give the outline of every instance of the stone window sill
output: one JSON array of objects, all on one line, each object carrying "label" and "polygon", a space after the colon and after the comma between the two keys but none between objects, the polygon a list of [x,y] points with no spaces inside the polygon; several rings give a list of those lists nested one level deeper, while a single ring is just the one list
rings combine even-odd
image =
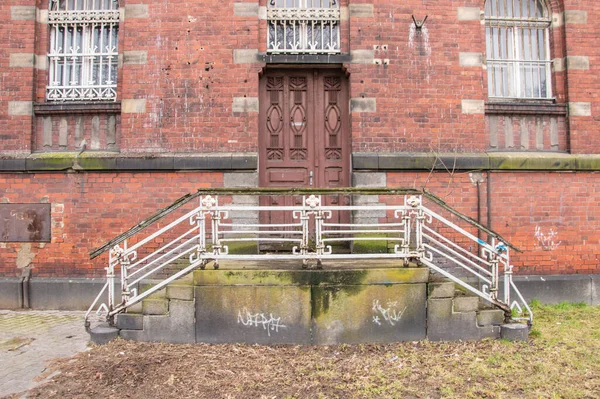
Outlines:
[{"label": "stone window sill", "polygon": [[557,104],[553,103],[553,99],[547,102],[508,102],[510,101],[503,102],[489,102],[485,104],[485,114],[488,115],[547,115],[566,116],[567,112],[566,104]]},{"label": "stone window sill", "polygon": [[89,102],[87,103],[35,103],[33,108],[35,115],[40,115],[81,114],[88,114],[92,113],[103,114],[121,114],[121,102]]}]

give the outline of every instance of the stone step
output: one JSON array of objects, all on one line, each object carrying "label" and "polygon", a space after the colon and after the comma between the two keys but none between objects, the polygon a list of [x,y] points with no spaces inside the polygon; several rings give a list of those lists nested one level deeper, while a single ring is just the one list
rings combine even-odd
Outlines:
[{"label": "stone step", "polygon": [[473,296],[461,296],[453,298],[453,312],[472,312],[480,310],[480,304],[479,297]]},{"label": "stone step", "polygon": [[477,324],[480,326],[497,326],[503,324],[505,319],[505,315],[503,310],[497,309],[486,309],[484,310],[479,310],[477,313]]},{"label": "stone step", "polygon": [[142,314],[147,315],[163,315],[168,313],[169,309],[169,299],[144,299],[142,302]]}]

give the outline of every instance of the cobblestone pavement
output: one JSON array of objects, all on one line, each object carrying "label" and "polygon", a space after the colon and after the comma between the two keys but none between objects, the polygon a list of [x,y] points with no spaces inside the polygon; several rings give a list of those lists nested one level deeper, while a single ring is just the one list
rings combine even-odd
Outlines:
[{"label": "cobblestone pavement", "polygon": [[84,312],[44,311],[14,311],[0,310],[0,397],[25,391],[43,382],[39,378],[46,369],[49,360],[64,357],[69,357],[86,349],[89,337],[84,328]]}]

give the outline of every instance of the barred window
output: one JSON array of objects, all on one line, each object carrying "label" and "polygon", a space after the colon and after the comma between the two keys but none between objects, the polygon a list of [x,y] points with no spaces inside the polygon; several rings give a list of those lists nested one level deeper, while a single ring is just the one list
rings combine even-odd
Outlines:
[{"label": "barred window", "polygon": [[51,0],[49,12],[50,48],[48,56],[49,62],[49,77],[45,98],[50,101],[115,101],[117,85],[118,41],[119,12],[118,0]]},{"label": "barred window", "polygon": [[311,54],[340,53],[340,34],[339,30],[340,12],[338,0],[270,0],[267,9],[268,31],[268,39],[267,51],[272,54],[283,53],[306,53]]},{"label": "barred window", "polygon": [[551,84],[551,64],[549,46],[549,29],[551,22],[551,17],[547,8],[541,0],[486,0],[485,17],[487,52],[488,90],[489,98],[544,99],[552,98]]}]

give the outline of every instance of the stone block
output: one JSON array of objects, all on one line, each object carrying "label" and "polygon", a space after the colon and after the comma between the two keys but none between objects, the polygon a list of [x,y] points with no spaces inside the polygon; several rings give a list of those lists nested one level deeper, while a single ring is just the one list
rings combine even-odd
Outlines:
[{"label": "stone block", "polygon": [[473,312],[479,310],[479,297],[469,296],[460,296],[454,298],[453,305],[453,312]]},{"label": "stone block", "polygon": [[[562,302],[583,302],[587,304],[592,304],[593,292],[593,277],[588,275],[558,275],[554,276],[514,276],[513,279],[517,287],[527,302],[536,299],[545,304],[556,304]],[[503,292],[503,281],[501,280],[499,292]]]},{"label": "stone block", "polygon": [[597,306],[600,305],[600,276],[593,276],[591,279],[591,305]]},{"label": "stone block", "polygon": [[11,6],[10,8],[11,16],[11,20],[15,21],[18,20],[30,20],[32,21],[36,19],[36,6]]},{"label": "stone block", "polygon": [[236,2],[238,3],[234,3],[234,16],[241,17],[258,17],[259,7],[258,3]]},{"label": "stone block", "polygon": [[561,72],[565,70],[566,69],[566,65],[565,58],[556,58],[552,60],[552,65],[554,73],[555,72]]},{"label": "stone block", "polygon": [[510,324],[506,324],[501,326],[501,338],[510,341],[527,341],[529,334],[529,329],[527,325],[518,323],[514,323]]},{"label": "stone block", "polygon": [[[139,292],[140,294],[145,292],[149,290],[153,287],[159,282],[157,281],[142,281],[139,285]],[[167,297],[166,294],[166,290],[167,289],[163,288],[151,294],[146,298],[149,299],[163,299]]]},{"label": "stone block", "polygon": [[32,68],[34,65],[34,60],[35,58],[33,53],[11,53],[9,57],[9,67],[14,68]]},{"label": "stone block", "polygon": [[163,315],[168,313],[169,309],[169,301],[165,299],[144,299],[142,302],[142,313],[145,315]]},{"label": "stone block", "polygon": [[187,343],[195,343],[195,301],[189,301],[171,300],[169,306],[169,314],[165,316],[144,316],[144,340],[152,342],[165,342],[178,344]]},{"label": "stone block", "polygon": [[250,113],[259,113],[259,104],[258,97],[234,97],[232,103],[232,112],[237,113],[241,113],[245,112]]},{"label": "stone block", "polygon": [[2,277],[4,278],[0,278],[0,309],[17,309],[21,307],[21,278]]},{"label": "stone block", "polygon": [[480,8],[476,7],[458,7],[457,10],[457,17],[458,21],[477,21],[481,20],[481,12]]},{"label": "stone block", "polygon": [[111,326],[107,324],[103,323],[95,327],[90,330],[90,338],[92,343],[96,345],[102,345],[106,344],[119,336],[119,329]]},{"label": "stone block", "polygon": [[566,59],[567,68],[570,70],[589,70],[590,66],[589,57],[585,56],[567,56]]},{"label": "stone block", "polygon": [[500,325],[504,323],[505,315],[503,310],[497,309],[490,309],[488,310],[480,310],[477,314],[477,323],[479,326],[483,326]]},{"label": "stone block", "polygon": [[352,198],[352,204],[355,205],[373,205],[377,204],[377,205],[381,204],[379,201],[379,196],[377,195],[353,195]]},{"label": "stone block", "polygon": [[124,17],[127,19],[132,19],[149,18],[149,9],[148,5],[142,4],[126,4],[125,7],[125,12]]},{"label": "stone block", "polygon": [[167,298],[171,299],[182,300],[186,300],[190,301],[194,299],[194,293],[193,286],[189,286],[169,285],[166,290],[167,294]]},{"label": "stone block", "polygon": [[143,311],[143,306],[141,301],[127,308],[127,313],[134,314],[141,314]]},{"label": "stone block", "polygon": [[208,343],[229,343],[233,342],[255,344],[309,344],[311,339],[310,319],[311,315],[310,288],[295,286],[204,286],[195,288],[196,306],[196,341]]},{"label": "stone block", "polygon": [[[32,278],[29,283],[30,301],[30,305],[32,309],[47,310],[87,310],[90,305],[106,283],[104,279],[42,278]],[[107,301],[106,295],[100,299],[103,303]],[[120,302],[120,297],[116,297],[116,301]]]},{"label": "stone block", "polygon": [[123,51],[123,65],[147,65],[147,58],[148,54],[147,51]]},{"label": "stone block", "polygon": [[587,24],[588,22],[588,15],[587,11],[579,10],[565,10],[564,13],[564,19],[566,24]]},{"label": "stone block", "polygon": [[456,313],[452,312],[452,298],[445,298],[443,299],[428,299],[427,314],[427,336],[430,341],[463,340],[479,340],[487,337],[498,338],[500,335],[500,326],[478,327],[475,312],[466,312]]},{"label": "stone block", "polygon": [[239,205],[259,206],[259,196],[249,195],[233,195],[232,198],[232,204]]},{"label": "stone block", "polygon": [[455,283],[451,282],[433,282],[428,284],[428,288],[429,292],[428,297],[431,298],[453,298],[455,294]]},{"label": "stone block", "polygon": [[356,285],[414,283],[426,283],[429,278],[429,270],[425,268],[378,268],[365,269],[297,270],[200,270],[194,272],[194,282],[196,286],[243,285],[251,285],[255,286],[266,285],[283,285],[287,286],[296,285],[306,286],[311,285],[327,286],[342,285]]},{"label": "stone block", "polygon": [[587,117],[592,116],[591,103],[587,102],[570,102],[568,103],[569,115],[572,116],[578,116]]},{"label": "stone block", "polygon": [[425,284],[395,284],[393,285],[370,285],[323,287],[312,287],[313,329],[313,343],[323,345],[345,343],[381,343],[418,340],[426,338],[426,291]]},{"label": "stone block", "polygon": [[381,188],[385,188],[387,185],[387,174],[382,172],[356,172],[352,174],[352,183],[353,187],[362,188],[374,188],[372,187]]},{"label": "stone block", "polygon": [[116,321],[116,325],[118,329],[133,330],[143,330],[143,316],[140,314],[126,313],[122,313],[117,316]]},{"label": "stone block", "polygon": [[465,114],[472,114],[470,115],[479,114],[484,114],[485,110],[485,102],[482,100],[466,100],[466,99],[461,101],[462,113]]},{"label": "stone block", "polygon": [[365,98],[359,97],[361,98],[352,98],[350,101],[350,112],[352,113],[373,112],[377,112],[376,105],[376,98]]},{"label": "stone block", "polygon": [[32,101],[8,101],[8,116],[29,116],[33,115],[33,105]]},{"label": "stone block", "polygon": [[233,60],[234,64],[254,64],[259,63],[258,56],[258,49],[233,49]]},{"label": "stone block", "polygon": [[373,50],[351,50],[350,55],[351,53],[351,60],[350,62],[354,64],[373,64],[374,60],[374,54]]},{"label": "stone block", "polygon": [[483,64],[483,53],[467,52],[460,52],[459,55],[459,65],[465,67],[481,67]]},{"label": "stone block", "polygon": [[352,165],[354,170],[361,169],[379,169],[379,155],[376,153],[352,153]]},{"label": "stone block", "polygon": [[129,114],[142,113],[146,113],[146,99],[123,99],[121,103],[122,113]]},{"label": "stone block", "polygon": [[228,172],[223,174],[223,183],[224,187],[231,188],[258,187],[258,173],[254,172],[248,173],[240,172],[242,173],[234,172]]},{"label": "stone block", "polygon": [[348,5],[349,18],[374,18],[374,5],[366,3],[352,3]]}]

